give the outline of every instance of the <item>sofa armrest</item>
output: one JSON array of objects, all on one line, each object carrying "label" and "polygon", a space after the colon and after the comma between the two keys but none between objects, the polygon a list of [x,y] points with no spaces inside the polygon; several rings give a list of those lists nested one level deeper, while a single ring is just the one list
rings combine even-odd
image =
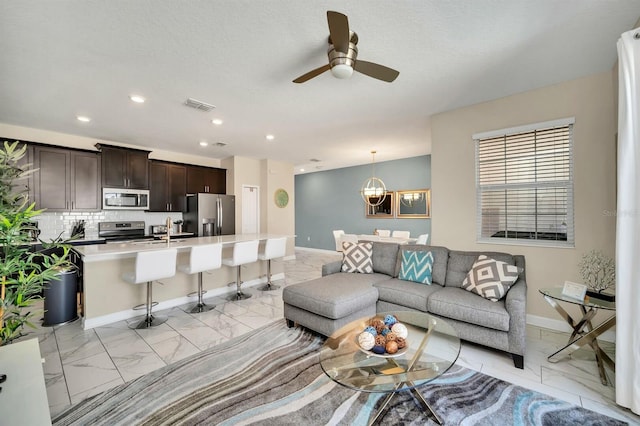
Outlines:
[{"label": "sofa armrest", "polygon": [[341,272],[342,265],[342,261],[338,259],[338,261],[331,262],[323,265],[322,268],[322,276],[330,275],[336,273]]},{"label": "sofa armrest", "polygon": [[509,331],[508,335],[509,345],[509,351],[511,354],[524,355],[526,343],[526,309],[527,287],[525,278],[522,275],[509,290],[506,296],[505,303],[505,307],[509,315]]}]

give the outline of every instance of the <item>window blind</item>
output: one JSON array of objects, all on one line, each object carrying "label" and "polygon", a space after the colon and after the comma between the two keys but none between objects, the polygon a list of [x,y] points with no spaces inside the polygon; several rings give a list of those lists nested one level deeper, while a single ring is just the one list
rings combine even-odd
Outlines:
[{"label": "window blind", "polygon": [[518,131],[491,132],[490,136],[476,139],[476,173],[478,211],[477,236],[479,242],[506,243],[543,244],[574,246],[573,219],[573,161],[572,157],[573,121],[562,122],[540,123],[534,130]]}]

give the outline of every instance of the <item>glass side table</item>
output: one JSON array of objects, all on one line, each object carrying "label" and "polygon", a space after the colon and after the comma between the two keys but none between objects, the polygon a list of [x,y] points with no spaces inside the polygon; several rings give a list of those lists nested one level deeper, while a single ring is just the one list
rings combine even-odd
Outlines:
[{"label": "glass side table", "polygon": [[[598,345],[597,337],[608,330],[616,324],[615,303],[591,297],[585,297],[585,301],[564,296],[560,287],[552,288],[544,288],[539,290],[546,300],[564,319],[572,327],[573,331],[566,345],[548,357],[548,361],[554,363],[584,346],[589,345],[594,352],[602,384],[607,385],[608,381],[604,368],[604,363],[615,372],[615,363]],[[583,316],[579,321],[575,321],[558,302],[564,302],[579,306]],[[610,311],[614,314],[595,328],[590,321],[600,309]]]}]

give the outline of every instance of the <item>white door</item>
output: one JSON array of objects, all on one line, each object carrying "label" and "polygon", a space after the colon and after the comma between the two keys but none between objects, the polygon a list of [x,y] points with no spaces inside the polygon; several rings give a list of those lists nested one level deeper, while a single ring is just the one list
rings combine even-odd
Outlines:
[{"label": "white door", "polygon": [[260,231],[259,197],[259,187],[255,186],[243,185],[242,190],[242,234],[259,233]]}]

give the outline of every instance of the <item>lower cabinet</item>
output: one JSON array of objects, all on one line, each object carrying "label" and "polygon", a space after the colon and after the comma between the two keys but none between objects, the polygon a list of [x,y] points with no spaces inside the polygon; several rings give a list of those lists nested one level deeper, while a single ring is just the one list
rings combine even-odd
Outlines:
[{"label": "lower cabinet", "polygon": [[186,191],[187,173],[185,165],[181,165],[152,160],[150,163],[149,181],[150,201],[150,206],[149,211],[160,212],[181,212],[185,210],[186,206]]},{"label": "lower cabinet", "polygon": [[99,153],[88,152],[40,146],[35,146],[34,151],[34,167],[38,169],[34,177],[34,196],[37,209],[45,208],[49,211],[61,211],[78,210],[89,211],[101,209],[101,190],[100,183],[101,173]]}]

